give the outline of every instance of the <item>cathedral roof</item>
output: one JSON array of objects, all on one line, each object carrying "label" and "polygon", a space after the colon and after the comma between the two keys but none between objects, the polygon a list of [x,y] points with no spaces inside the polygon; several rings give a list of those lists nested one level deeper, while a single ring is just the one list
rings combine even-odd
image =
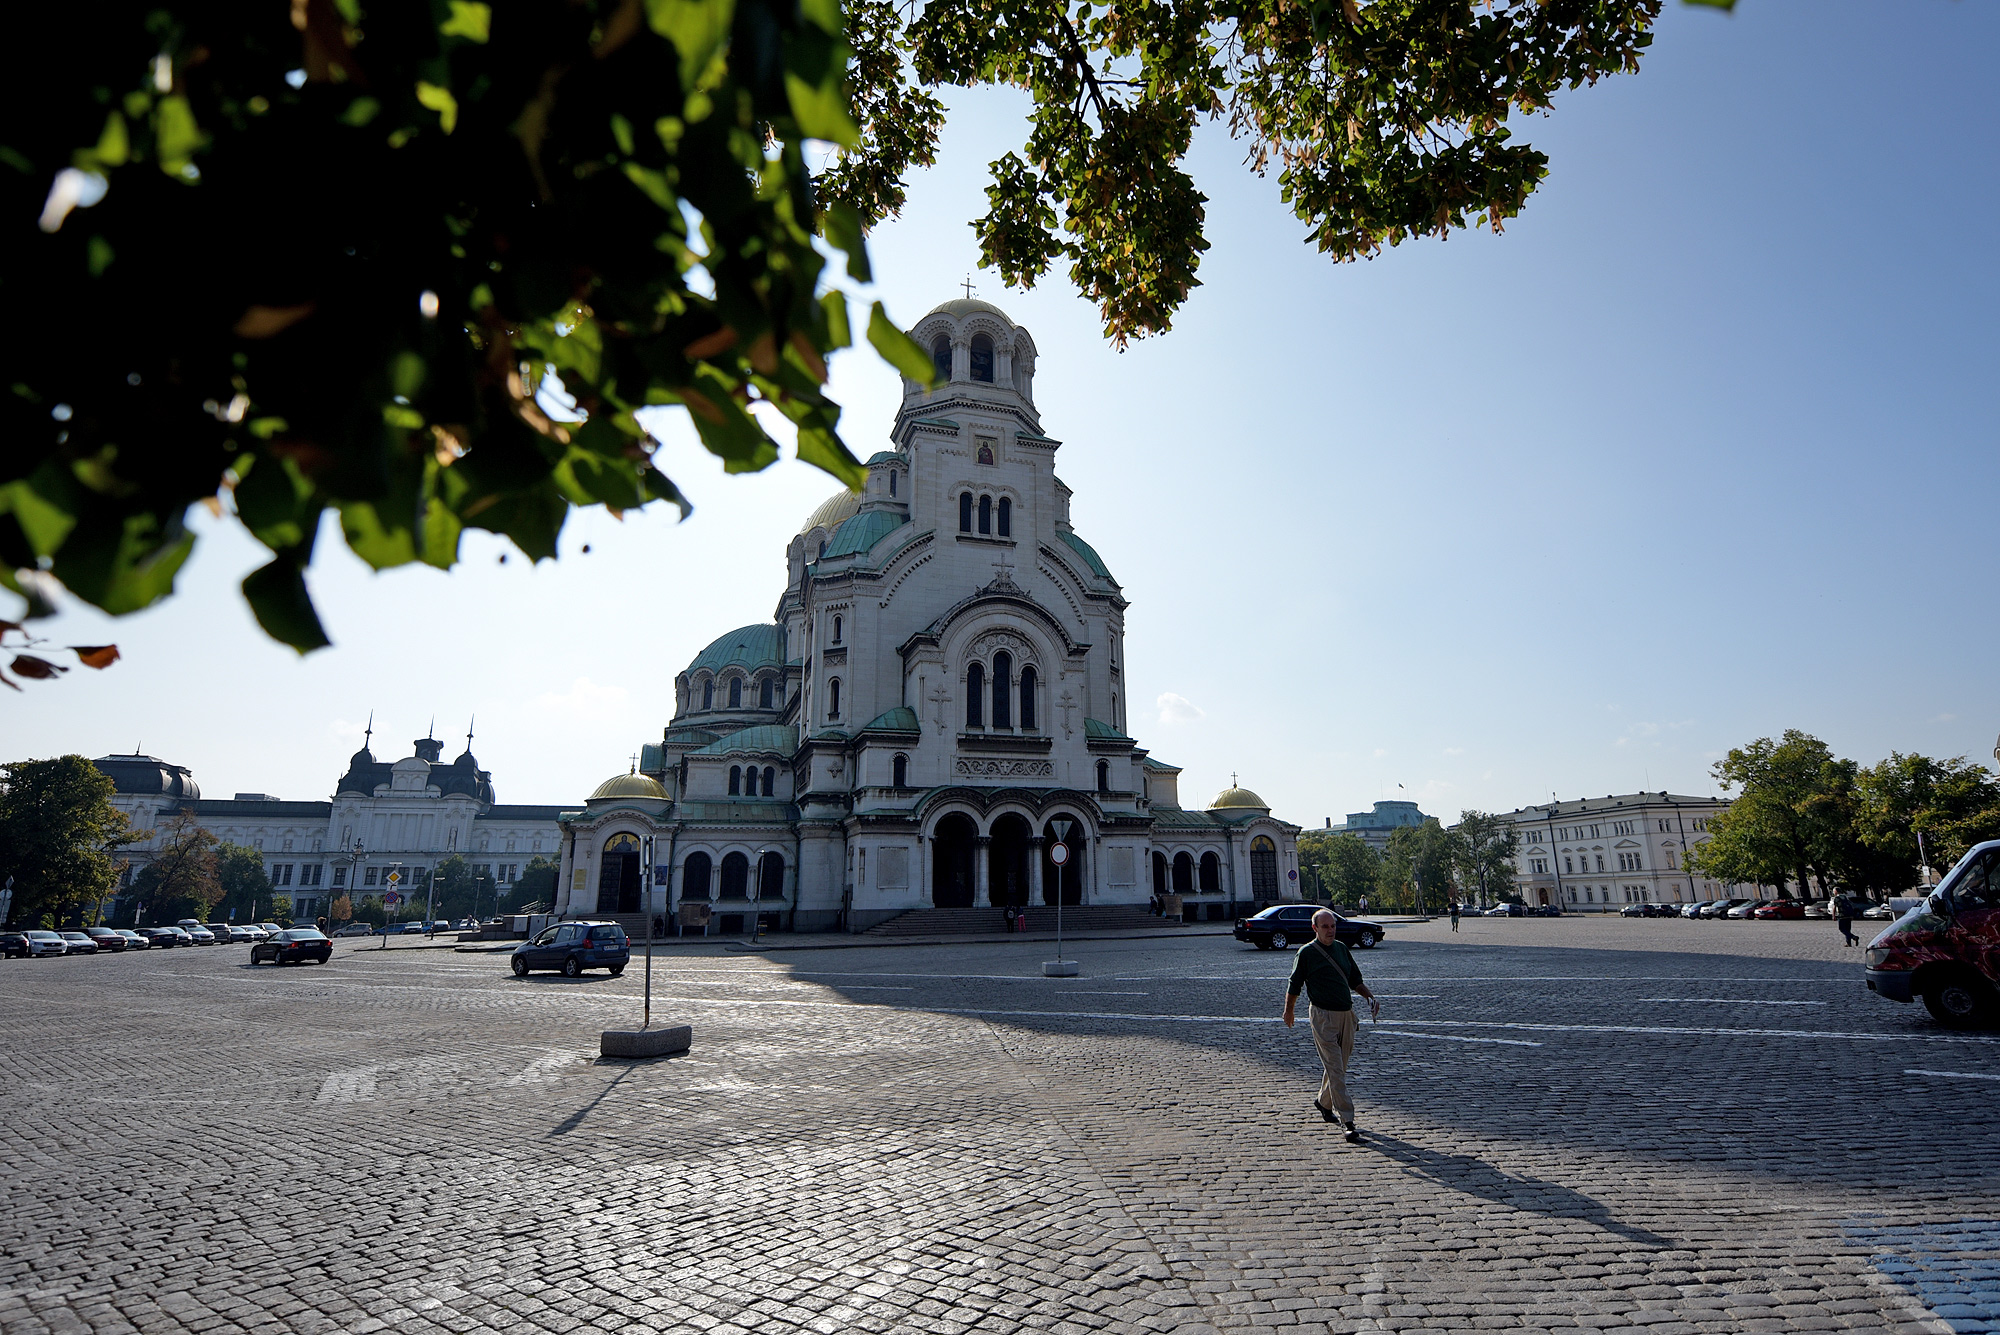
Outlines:
[{"label": "cathedral roof", "polygon": [[867,552],[881,539],[909,522],[904,516],[890,511],[875,510],[864,514],[858,514],[844,522],[830,540],[821,560]]},{"label": "cathedral roof", "polygon": [[755,624],[739,628],[720,637],[708,645],[685,670],[690,674],[705,669],[715,672],[733,664],[752,669],[767,665],[783,665],[785,661],[785,630],[780,624]]},{"label": "cathedral roof", "polygon": [[1085,717],[1086,738],[1090,740],[1113,740],[1128,741],[1133,740],[1108,723],[1092,718]]},{"label": "cathedral roof", "polygon": [[148,755],[131,754],[102,757],[92,761],[93,766],[112,780],[116,793],[138,795],[161,795],[177,799],[198,800],[201,792],[188,769]]},{"label": "cathedral roof", "polygon": [[1269,811],[1269,804],[1252,791],[1241,787],[1231,787],[1222,791],[1209,805],[1209,810],[1242,809],[1253,809]]},{"label": "cathedral roof", "polygon": [[701,755],[720,755],[745,752],[774,753],[790,756],[798,749],[798,732],[795,726],[783,725],[759,725],[734,732],[694,753]]},{"label": "cathedral roof", "polygon": [[894,451],[884,451],[877,452],[866,461],[867,466],[873,466],[879,464],[897,463],[903,461],[903,456]]},{"label": "cathedral roof", "polygon": [[1057,530],[1057,537],[1083,559],[1095,575],[1115,586],[1117,582],[1111,574],[1099,555],[1089,544],[1069,530]]},{"label": "cathedral roof", "polygon": [[898,706],[879,715],[863,728],[863,732],[875,731],[918,732],[922,729],[915,711],[907,706]]},{"label": "cathedral roof", "polygon": [[658,782],[648,776],[634,773],[628,773],[614,776],[600,785],[590,796],[589,801],[595,801],[628,798],[663,800],[668,799],[668,793]]},{"label": "cathedral roof", "polygon": [[817,527],[831,531],[858,512],[862,498],[860,493],[846,489],[842,489],[820,505],[799,528],[798,533],[801,537]]},{"label": "cathedral roof", "polygon": [[943,313],[958,318],[977,313],[983,313],[997,316],[1011,325],[1013,321],[1001,308],[989,302],[976,298],[962,297],[944,302],[933,308],[927,315]]}]

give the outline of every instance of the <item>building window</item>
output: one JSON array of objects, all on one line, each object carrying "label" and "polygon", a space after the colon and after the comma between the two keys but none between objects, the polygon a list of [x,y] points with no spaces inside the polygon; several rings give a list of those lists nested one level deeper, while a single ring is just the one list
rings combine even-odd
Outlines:
[{"label": "building window", "polygon": [[998,502],[997,529],[998,536],[1005,537],[1011,537],[1011,502],[1009,498],[1001,497]]},{"label": "building window", "polygon": [[842,643],[843,621],[842,617],[836,615],[833,619],[832,643],[837,644]]},{"label": "building window", "polygon": [[1201,893],[1220,893],[1220,859],[1215,852],[1207,852],[1202,855],[1199,868],[1199,889]]},{"label": "building window", "polygon": [[758,898],[765,900],[778,900],[783,898],[784,866],[783,856],[775,852],[766,852],[760,860],[758,872]]},{"label": "building window", "polygon": [[774,796],[775,767],[767,766],[763,768],[762,795],[766,797]]},{"label": "building window", "polygon": [[1601,853],[1596,855],[1596,870],[1601,873],[1605,870],[1605,860]]},{"label": "building window", "polygon": [[728,788],[728,794],[732,796],[741,795],[742,766],[731,766],[729,773]]},{"label": "building window", "polygon": [[1573,874],[1574,868],[1571,857],[1565,856],[1563,859],[1565,867],[1565,873]]},{"label": "building window", "polygon": [[959,520],[960,532],[972,532],[972,519],[973,497],[970,492],[961,493],[959,506],[960,514]]},{"label": "building window", "polygon": [[1181,895],[1188,895],[1194,893],[1194,861],[1189,853],[1183,851],[1176,854],[1172,864],[1171,884],[1173,893]]},{"label": "building window", "polygon": [[275,864],[272,869],[271,883],[275,887],[289,886],[293,879],[293,864]]},{"label": "building window", "polygon": [[742,679],[732,677],[729,683],[729,709],[740,709],[742,700]]},{"label": "building window", "polygon": [[347,868],[343,866],[335,866],[333,870],[333,876],[332,883],[334,887],[345,887],[347,883]]},{"label": "building window", "polygon": [[1671,850],[1665,852],[1665,861],[1667,870],[1677,870],[1677,862],[1675,853]]},{"label": "building window", "polygon": [[948,336],[940,334],[933,341],[931,351],[934,368],[937,378],[947,380],[952,376],[952,347]]},{"label": "building window", "polygon": [[971,727],[984,727],[983,704],[985,677],[983,665],[976,662],[968,666],[966,676],[966,726]]},{"label": "building window", "polygon": [[983,333],[974,335],[970,344],[970,375],[974,381],[989,383],[994,382],[994,350],[991,338]]},{"label": "building window", "polygon": [[899,753],[892,758],[892,786],[900,789],[907,786],[907,773],[908,759],[906,755]]},{"label": "building window", "polygon": [[1097,763],[1096,770],[1097,792],[1106,793],[1110,791],[1109,784],[1109,763],[1101,760]]},{"label": "building window", "polygon": [[682,881],[682,900],[706,900],[710,898],[710,887],[712,863],[707,854],[696,851],[685,860]]},{"label": "building window", "polygon": [[992,518],[992,497],[987,495],[983,495],[979,498],[978,507],[978,524],[977,531],[981,534],[990,534]]},{"label": "building window", "polygon": [[1011,728],[1010,696],[1011,692],[1012,660],[1009,654],[1003,652],[996,655],[994,661],[992,685],[992,726],[997,729]]},{"label": "building window", "polygon": [[892,469],[889,473],[889,488],[892,498],[897,497],[898,491],[897,470]]},{"label": "building window", "polygon": [[766,677],[760,683],[760,707],[767,710],[773,708],[774,682],[772,678]]},{"label": "building window", "polygon": [[365,868],[364,882],[364,886],[374,886],[378,884],[378,869],[374,867]]},{"label": "building window", "polygon": [[1023,666],[1020,679],[1020,725],[1023,730],[1033,731],[1037,728],[1036,715],[1036,699],[1037,675],[1033,666]]},{"label": "building window", "polygon": [[731,852],[723,858],[720,869],[719,898],[726,900],[747,899],[749,882],[749,861],[746,855],[740,852]]},{"label": "building window", "polygon": [[828,718],[835,721],[840,717],[841,707],[841,681],[837,678],[830,678],[829,683],[829,705]]},{"label": "building window", "polygon": [[702,709],[708,710],[713,708],[714,684],[712,680],[705,680],[702,686]]}]

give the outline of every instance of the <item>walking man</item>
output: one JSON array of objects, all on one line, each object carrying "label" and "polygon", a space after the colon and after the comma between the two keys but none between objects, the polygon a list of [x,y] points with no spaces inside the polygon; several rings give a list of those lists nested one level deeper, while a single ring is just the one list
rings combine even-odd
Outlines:
[{"label": "walking man", "polygon": [[1461,906],[1459,901],[1455,898],[1450,901],[1450,918],[1452,931],[1457,933],[1460,929],[1460,922]]},{"label": "walking man", "polygon": [[1843,894],[1837,898],[1835,906],[1837,917],[1837,924],[1844,938],[1845,947],[1854,947],[1858,940],[1851,927],[1853,910],[1851,898]]},{"label": "walking man", "polygon": [[1346,1068],[1353,1051],[1358,1025],[1353,1008],[1353,994],[1357,992],[1371,1004],[1371,1018],[1379,1018],[1380,1004],[1367,987],[1349,949],[1336,939],[1337,916],[1324,908],[1311,919],[1315,938],[1299,950],[1288,983],[1282,1019],[1287,1028],[1294,1026],[1296,1001],[1302,989],[1308,995],[1310,1027],[1324,1067],[1323,1083],[1313,1103],[1325,1122],[1334,1122],[1337,1113],[1349,1143],[1359,1143],[1354,1106],[1345,1089]]}]

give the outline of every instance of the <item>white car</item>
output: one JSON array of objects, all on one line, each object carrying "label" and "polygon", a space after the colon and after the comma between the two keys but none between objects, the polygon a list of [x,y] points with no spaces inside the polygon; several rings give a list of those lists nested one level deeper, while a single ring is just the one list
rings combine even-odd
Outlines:
[{"label": "white car", "polygon": [[1767,901],[1747,901],[1742,904],[1728,910],[1724,916],[1733,919],[1751,919],[1755,910],[1763,905]]},{"label": "white car", "polygon": [[31,930],[24,933],[29,958],[66,955],[69,950],[68,943],[57,932],[42,930]]}]

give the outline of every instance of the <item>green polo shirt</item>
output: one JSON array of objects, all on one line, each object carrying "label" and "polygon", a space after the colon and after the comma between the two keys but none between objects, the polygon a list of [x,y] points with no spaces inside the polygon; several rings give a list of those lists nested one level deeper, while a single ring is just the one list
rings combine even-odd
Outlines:
[{"label": "green polo shirt", "polygon": [[1333,1011],[1352,1010],[1352,989],[1362,984],[1362,975],[1348,947],[1337,941],[1322,948],[1316,939],[1299,950],[1288,983],[1288,995],[1295,998],[1304,989],[1312,1006]]}]

